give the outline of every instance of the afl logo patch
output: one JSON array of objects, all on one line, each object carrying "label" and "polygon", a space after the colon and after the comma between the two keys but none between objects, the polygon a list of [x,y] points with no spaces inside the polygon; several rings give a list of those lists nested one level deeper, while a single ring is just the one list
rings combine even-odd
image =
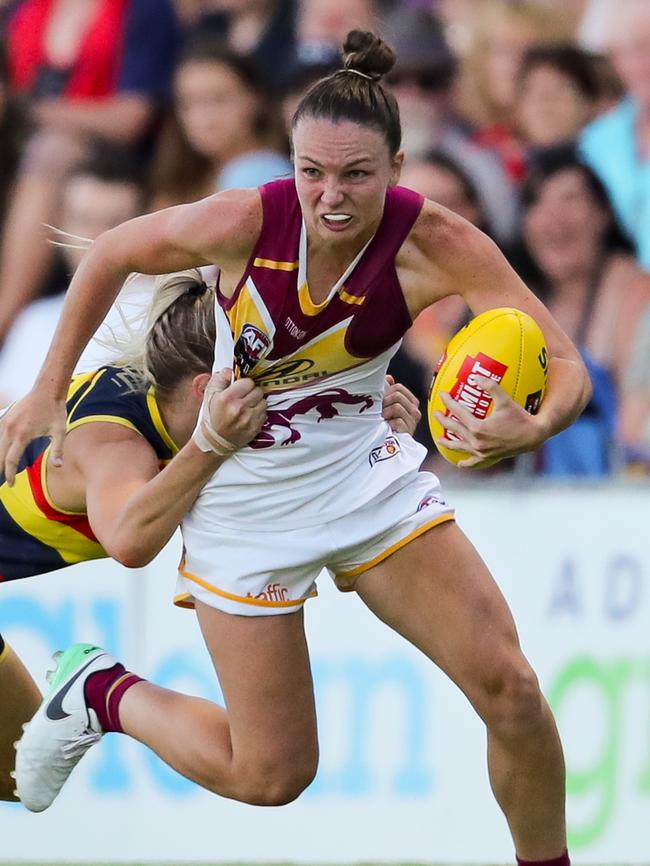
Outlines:
[{"label": "afl logo patch", "polygon": [[257,364],[270,348],[271,342],[267,335],[254,325],[247,323],[243,327],[234,349],[234,357],[238,368],[242,376],[247,377]]},{"label": "afl logo patch", "polygon": [[371,467],[375,465],[376,463],[390,459],[397,455],[401,450],[399,442],[395,437],[389,436],[381,446],[378,446],[372,449],[369,454],[369,462]]}]

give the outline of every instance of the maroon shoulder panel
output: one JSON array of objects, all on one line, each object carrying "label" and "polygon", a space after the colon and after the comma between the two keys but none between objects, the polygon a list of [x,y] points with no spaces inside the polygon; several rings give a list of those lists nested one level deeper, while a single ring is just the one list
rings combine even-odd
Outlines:
[{"label": "maroon shoulder panel", "polygon": [[304,313],[299,300],[297,278],[302,217],[293,179],[283,179],[260,187],[263,209],[262,231],[233,297],[229,301],[219,294],[220,303],[227,312],[233,308],[245,283],[250,279],[256,294],[274,324],[275,332],[266,356],[267,360],[279,360],[298,350],[301,346],[342,322],[350,320],[346,336],[346,350],[357,358],[370,358],[389,348],[401,338],[411,322],[395,269],[395,256],[416,221],[423,203],[422,196],[401,187],[388,188],[382,222],[367,249],[339,292],[316,313]]}]

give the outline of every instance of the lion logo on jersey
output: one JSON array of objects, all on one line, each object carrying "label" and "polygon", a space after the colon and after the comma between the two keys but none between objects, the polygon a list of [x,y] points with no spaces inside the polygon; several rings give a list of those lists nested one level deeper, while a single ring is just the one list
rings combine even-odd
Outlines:
[{"label": "lion logo on jersey", "polygon": [[356,395],[339,388],[334,388],[322,392],[304,397],[284,409],[269,410],[262,429],[255,439],[250,443],[250,447],[260,449],[274,446],[277,442],[273,432],[273,428],[282,428],[288,431],[288,436],[279,443],[283,446],[293,444],[301,439],[302,435],[291,423],[296,416],[305,415],[314,409],[318,414],[317,423],[336,417],[340,414],[335,404],[350,405],[360,405],[359,414],[370,408],[375,403],[370,395]]},{"label": "lion logo on jersey", "polygon": [[247,322],[243,327],[234,349],[234,356],[235,362],[242,376],[248,376],[260,360],[267,352],[271,345],[271,341],[265,333],[255,326]]}]

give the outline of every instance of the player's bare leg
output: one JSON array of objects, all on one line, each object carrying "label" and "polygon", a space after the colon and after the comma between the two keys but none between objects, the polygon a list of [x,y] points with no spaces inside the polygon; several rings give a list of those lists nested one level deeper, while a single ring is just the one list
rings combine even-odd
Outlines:
[{"label": "player's bare leg", "polygon": [[313,688],[304,631],[302,612],[271,616],[236,616],[198,603],[197,611],[203,634],[219,676],[227,710],[211,702],[164,689],[140,679],[102,649],[88,644],[76,644],[57,656],[57,668],[49,678],[51,690],[28,725],[20,741],[16,757],[16,786],[23,804],[32,811],[42,811],[50,806],[79,760],[106,732],[117,731],[129,734],[150,747],[175,769],[209,790],[234,799],[261,805],[280,805],[295,799],[314,778],[318,755]]},{"label": "player's bare leg", "polygon": [[550,709],[539,690],[537,679],[520,649],[513,619],[503,596],[476,551],[455,523],[445,523],[424,534],[358,578],[357,593],[374,613],[432,659],[463,690],[487,726],[489,776],[495,796],[506,816],[519,859],[539,861],[560,858],[566,850],[565,803],[565,770],[561,744]]},{"label": "player's bare leg", "polygon": [[160,688],[148,682],[137,683],[125,693],[119,708],[120,721],[125,732],[145,743],[176,770],[209,790],[227,797],[258,805],[278,805],[293,800],[312,780],[317,768],[318,754],[316,722],[312,680],[301,612],[281,615],[252,617],[227,614],[197,602],[197,615],[224,694],[227,710],[207,701]]},{"label": "player's bare leg", "polygon": [[14,744],[22,735],[22,725],[31,718],[38,708],[42,698],[41,694],[34,680],[13,650],[5,643],[0,635],[0,800],[17,800],[14,795],[15,783],[10,774],[14,769],[16,754]]}]

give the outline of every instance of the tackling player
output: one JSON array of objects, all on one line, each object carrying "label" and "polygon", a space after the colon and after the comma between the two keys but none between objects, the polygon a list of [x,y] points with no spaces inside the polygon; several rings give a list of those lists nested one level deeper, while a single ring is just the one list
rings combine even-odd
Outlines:
[{"label": "tackling player", "polygon": [[[133,342],[122,341],[123,363],[74,377],[68,392],[64,466],[52,466],[50,442],[45,437],[34,440],[24,453],[14,484],[10,487],[0,473],[0,582],[44,574],[68,565],[109,556],[130,568],[147,565],[168,541],[201,488],[231,452],[253,439],[263,424],[267,407],[261,391],[247,378],[230,385],[230,374],[211,376],[215,341],[214,298],[196,270],[162,276],[157,283],[146,326]],[[15,759],[14,744],[41,701],[41,693],[21,660],[0,634],[0,799],[15,800],[12,778]],[[416,400],[405,387],[390,382],[385,396],[384,414],[394,430],[413,432],[420,416]],[[191,438],[202,402],[209,406],[203,435],[222,438],[224,454],[202,451]]]}]

